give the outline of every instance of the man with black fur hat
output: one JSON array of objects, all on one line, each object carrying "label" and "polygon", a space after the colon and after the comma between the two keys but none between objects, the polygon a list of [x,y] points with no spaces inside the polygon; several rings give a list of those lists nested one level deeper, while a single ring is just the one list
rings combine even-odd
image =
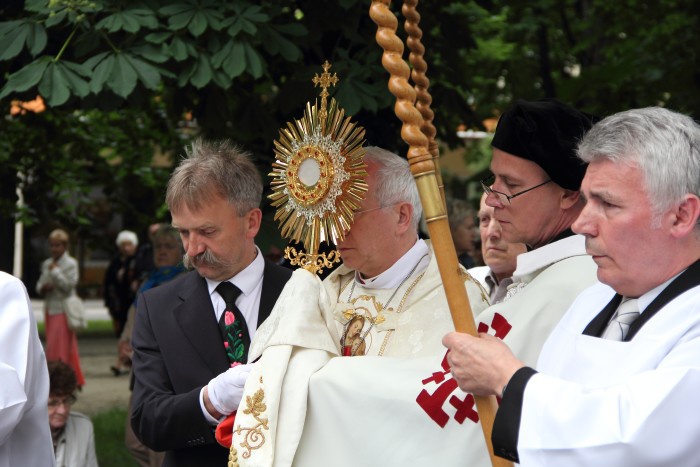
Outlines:
[{"label": "man with black fur hat", "polygon": [[477,316],[479,330],[503,339],[520,359],[531,364],[535,363],[545,339],[577,295],[596,280],[596,266],[585,250],[584,236],[573,234],[570,228],[585,205],[579,190],[587,167],[575,156],[576,145],[594,122],[595,118],[553,99],[530,102],[520,100],[500,118],[492,143],[493,155],[490,167],[493,175],[481,181],[487,195],[486,204],[494,208],[494,216],[501,225],[505,241],[526,243],[529,251],[518,256],[512,283],[503,302],[493,305]]}]

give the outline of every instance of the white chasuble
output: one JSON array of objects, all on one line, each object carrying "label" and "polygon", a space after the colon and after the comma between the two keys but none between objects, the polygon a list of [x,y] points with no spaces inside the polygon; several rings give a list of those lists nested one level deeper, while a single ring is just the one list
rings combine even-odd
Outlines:
[{"label": "white chasuble", "polygon": [[583,330],[613,297],[615,291],[602,284],[597,284],[580,295],[545,344],[537,366],[538,373],[531,378],[526,387],[520,427],[518,449],[521,466],[550,466],[569,465],[592,466],[652,466],[697,467],[700,463],[697,441],[700,437],[700,417],[695,415],[700,387],[700,286],[690,289],[670,302],[653,316],[629,342],[620,342],[584,335]]},{"label": "white chasuble", "polygon": [[[269,317],[257,332],[251,346],[250,361],[262,355],[250,374],[234,425],[233,444],[239,465],[272,466],[353,465],[394,465],[391,460],[377,463],[376,453],[384,452],[388,441],[402,446],[402,459],[431,458],[433,448],[418,442],[422,433],[430,433],[436,449],[442,449],[454,465],[464,465],[459,460],[464,451],[476,449],[489,459],[482,438],[476,447],[450,441],[463,452],[446,449],[437,442],[462,439],[464,427],[480,429],[472,398],[458,389],[444,362],[443,336],[454,329],[434,256],[431,250],[429,266],[423,271],[405,271],[406,280],[392,290],[368,289],[357,283],[351,296],[349,287],[355,272],[342,265],[322,283],[305,271],[295,271]],[[465,272],[465,284],[474,313],[478,313],[488,306],[486,291]],[[347,445],[347,456],[335,457],[329,450],[338,445]],[[412,432],[413,442],[397,437],[406,431]],[[352,328],[349,322],[361,315],[364,322]],[[374,427],[383,426],[388,436],[379,436]],[[350,444],[350,433],[362,445]],[[369,356],[339,357],[344,353]],[[334,440],[322,444],[319,439]],[[335,406],[330,412],[323,407]]]}]

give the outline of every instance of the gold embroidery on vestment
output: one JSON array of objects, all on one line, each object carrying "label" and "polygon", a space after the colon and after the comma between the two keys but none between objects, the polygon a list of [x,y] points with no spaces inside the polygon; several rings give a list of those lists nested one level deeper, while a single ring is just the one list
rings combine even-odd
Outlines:
[{"label": "gold embroidery on vestment", "polygon": [[240,425],[235,429],[233,433],[243,435],[244,440],[238,445],[246,450],[241,457],[248,459],[251,455],[252,451],[260,448],[266,443],[266,437],[262,430],[269,430],[268,423],[268,419],[260,416],[266,411],[267,407],[264,401],[265,394],[263,389],[258,389],[253,396],[246,396],[245,407],[243,413],[247,415],[252,415],[254,419],[258,422],[255,426],[248,428],[241,427]]},{"label": "gold embroidery on vestment", "polygon": [[[397,314],[402,312],[406,301],[413,289],[417,284],[424,276],[425,272],[423,272],[417,277],[413,283],[409,286],[404,295],[395,312]],[[393,330],[389,330],[385,336],[379,351],[378,356],[382,356],[386,348],[389,338],[393,334]]]}]

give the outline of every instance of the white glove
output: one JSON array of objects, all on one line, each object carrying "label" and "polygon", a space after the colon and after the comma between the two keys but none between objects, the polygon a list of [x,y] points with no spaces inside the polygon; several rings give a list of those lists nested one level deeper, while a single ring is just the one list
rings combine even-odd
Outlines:
[{"label": "white glove", "polygon": [[210,401],[216,410],[224,415],[228,415],[237,410],[242,398],[245,383],[254,364],[246,364],[233,367],[213,378],[208,384],[208,396]]}]

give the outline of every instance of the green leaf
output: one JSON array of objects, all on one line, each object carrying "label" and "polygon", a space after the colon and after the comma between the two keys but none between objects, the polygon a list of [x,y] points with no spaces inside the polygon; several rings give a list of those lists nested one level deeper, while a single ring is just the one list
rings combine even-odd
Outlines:
[{"label": "green leaf", "polygon": [[196,69],[190,79],[190,81],[196,88],[200,89],[205,86],[211,81],[212,75],[212,69],[210,64],[209,59],[206,55],[201,55],[198,57]]},{"label": "green leaf", "polygon": [[262,7],[258,5],[253,5],[244,10],[243,15],[248,21],[253,22],[262,23],[270,21],[269,15],[261,11]]},{"label": "green leaf", "polygon": [[223,68],[230,78],[234,78],[241,75],[246,70],[245,48],[243,43],[235,42],[232,47],[231,52],[224,62],[223,64]]},{"label": "green leaf", "polygon": [[121,14],[117,13],[109,16],[99,21],[95,26],[96,29],[105,29],[110,32],[114,32],[122,29],[122,18]]},{"label": "green leaf", "polygon": [[65,18],[67,15],[67,10],[66,12],[65,10],[58,13],[50,15],[46,20],[45,27],[49,28],[56,25],[61,23]]},{"label": "green leaf", "polygon": [[112,72],[112,70],[116,62],[116,54],[108,54],[103,54],[106,58],[100,61],[93,71],[90,86],[91,91],[95,94],[99,93],[103,90],[104,86]]},{"label": "green leaf", "polygon": [[44,26],[38,23],[33,23],[31,31],[27,38],[27,46],[32,56],[35,56],[42,51],[45,47],[47,43],[47,34]]},{"label": "green leaf", "polygon": [[193,74],[197,65],[196,62],[192,61],[182,70],[178,77],[178,87],[182,88],[186,86],[190,78]]},{"label": "green leaf", "polygon": [[55,62],[51,62],[45,71],[38,88],[40,94],[45,98],[48,105],[53,107],[62,105],[69,99],[70,95],[69,85]]},{"label": "green leaf", "polygon": [[84,67],[89,70],[93,70],[97,65],[109,55],[110,55],[110,52],[102,52],[86,60],[83,64]]},{"label": "green leaf", "polygon": [[2,37],[2,41],[0,41],[0,49],[4,49],[0,54],[0,60],[7,60],[16,56],[20,53],[31,30],[31,25],[24,23],[24,24],[16,28],[8,34]]},{"label": "green leaf", "polygon": [[215,70],[212,76],[212,81],[218,86],[223,89],[229,89],[231,85],[231,80],[227,74],[221,70]]},{"label": "green leaf", "polygon": [[192,18],[193,14],[190,10],[182,13],[180,13],[169,17],[168,23],[170,28],[175,31],[183,29],[189,24]]},{"label": "green leaf", "polygon": [[233,44],[233,41],[229,41],[223,46],[218,48],[217,53],[216,51],[212,57],[212,65],[216,68],[220,68],[225,59],[231,52]]},{"label": "green leaf", "polygon": [[85,97],[90,91],[88,82],[81,77],[85,72],[80,64],[62,61],[58,61],[55,66],[57,73],[61,75],[62,78],[75,95],[81,98]]},{"label": "green leaf", "polygon": [[272,29],[267,29],[267,40],[264,41],[265,48],[273,55],[279,54],[289,61],[297,61],[303,56],[300,50],[294,43]]},{"label": "green leaf", "polygon": [[17,28],[22,26],[26,22],[23,20],[15,20],[9,21],[0,22],[0,37],[5,36],[13,32]]},{"label": "green leaf", "polygon": [[122,53],[116,56],[116,62],[112,69],[106,84],[111,89],[118,95],[125,99],[134,90],[139,76]]},{"label": "green leaf", "polygon": [[146,36],[145,39],[149,42],[156,44],[160,44],[164,42],[172,36],[172,32],[154,32],[156,33],[151,33]]},{"label": "green leaf", "polygon": [[254,78],[258,78],[262,76],[263,72],[263,68],[262,59],[256,50],[249,44],[245,42],[244,46],[247,66],[247,70]]},{"label": "green leaf", "polygon": [[154,66],[132,55],[124,54],[125,59],[126,59],[136,72],[140,80],[148,89],[155,90],[161,82],[161,76],[159,70]]},{"label": "green leaf", "polygon": [[141,24],[139,20],[135,15],[131,14],[126,10],[123,14],[123,29],[127,32],[134,33],[139,31],[141,27]]},{"label": "green leaf", "polygon": [[170,45],[170,52],[173,57],[176,61],[182,61],[188,58],[187,47],[185,42],[179,37],[175,36],[172,41]]},{"label": "green leaf", "polygon": [[200,36],[207,29],[208,23],[205,14],[198,10],[193,16],[188,26],[189,31],[196,37]]},{"label": "green leaf", "polygon": [[10,75],[5,85],[0,93],[0,100],[13,92],[23,92],[35,86],[42,78],[48,65],[52,62],[50,57],[40,57],[40,58]]},{"label": "green leaf", "polygon": [[164,44],[158,47],[148,44],[144,44],[142,45],[136,46],[129,49],[130,53],[141,56],[149,61],[156,63],[163,63],[167,61],[169,57],[166,54],[166,48]]},{"label": "green leaf", "polygon": [[191,5],[181,3],[177,3],[177,4],[166,6],[159,9],[158,11],[162,16],[169,17],[192,9]]},{"label": "green leaf", "polygon": [[78,74],[82,77],[88,78],[91,77],[91,70],[85,64],[81,64],[64,60],[59,62],[66,68],[73,72]]}]

